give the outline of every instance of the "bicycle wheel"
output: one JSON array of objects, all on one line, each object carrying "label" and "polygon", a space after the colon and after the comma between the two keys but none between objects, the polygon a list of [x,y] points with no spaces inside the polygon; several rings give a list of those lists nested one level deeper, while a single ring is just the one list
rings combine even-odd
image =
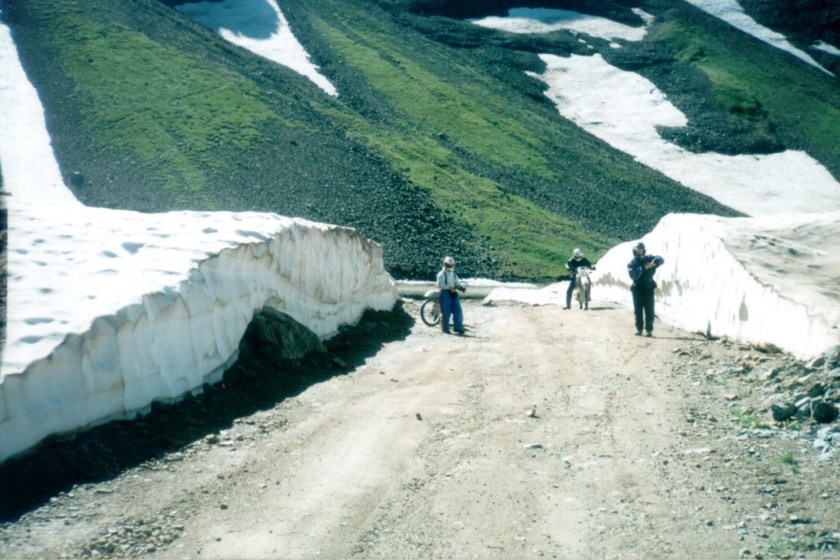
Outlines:
[{"label": "bicycle wheel", "polygon": [[421,318],[426,325],[430,326],[434,326],[438,324],[440,320],[440,309],[439,304],[436,298],[431,298],[426,300],[425,300],[421,306],[420,312]]}]

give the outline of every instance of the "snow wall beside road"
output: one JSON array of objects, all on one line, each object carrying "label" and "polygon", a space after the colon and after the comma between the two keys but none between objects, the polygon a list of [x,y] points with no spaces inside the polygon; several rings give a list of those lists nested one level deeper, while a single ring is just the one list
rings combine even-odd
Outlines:
[{"label": "snow wall beside road", "polygon": [[[107,271],[80,258],[74,263],[79,274],[91,273],[66,284],[52,283],[63,304],[78,296],[66,313],[84,316],[91,307],[87,295],[109,290],[124,293],[108,299],[114,306],[111,312],[98,314],[84,331],[58,332],[68,322],[49,320],[50,298],[44,298],[45,305],[33,305],[38,288],[10,261],[10,304],[9,341],[0,386],[0,461],[28,449],[49,436],[144,412],[155,401],[171,401],[218,380],[238,356],[238,345],[255,311],[266,305],[289,315],[324,339],[336,333],[340,325],[356,323],[366,309],[390,310],[398,299],[395,283],[383,268],[382,248],[351,229],[267,215],[222,213],[214,214],[174,213],[158,216],[154,229],[158,235],[168,222],[176,231],[187,223],[193,224],[192,230],[205,231],[205,242],[196,244],[193,251],[155,247],[148,243],[134,252],[149,269],[166,268],[158,278],[172,278],[172,283],[151,291],[143,281],[138,292],[130,274],[143,274],[142,269],[133,270],[130,256],[123,258],[127,275],[120,282],[118,258],[108,257],[114,270]],[[62,341],[45,355],[31,355],[41,341],[55,339],[60,334]],[[195,264],[195,256],[211,244],[217,249]],[[125,213],[146,222],[156,216]],[[128,218],[120,223],[131,232],[133,223]],[[138,240],[137,236],[122,230],[123,238]],[[75,285],[84,291],[67,294]],[[185,241],[187,236],[164,236]]]},{"label": "snow wall beside road", "polygon": [[[666,262],[657,272],[656,312],[658,317],[680,328],[757,344],[771,344],[802,358],[813,357],[840,343],[840,214],[835,212],[824,214],[804,214],[755,218],[725,218],[707,215],[673,214],[664,217],[653,231],[642,239],[649,253],[662,256]],[[632,306],[627,265],[632,258],[633,241],[618,245],[600,259],[594,276],[596,298],[607,298]]]}]

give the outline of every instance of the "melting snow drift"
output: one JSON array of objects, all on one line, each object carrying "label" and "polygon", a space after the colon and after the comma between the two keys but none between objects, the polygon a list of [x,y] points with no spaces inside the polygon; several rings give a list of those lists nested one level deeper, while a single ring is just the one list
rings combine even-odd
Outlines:
[{"label": "melting snow drift", "polygon": [[[671,214],[663,218],[654,230],[643,238],[650,254],[663,256],[666,262],[657,272],[656,315],[660,320],[688,331],[762,345],[773,345],[804,359],[811,358],[840,343],[840,212],[823,214],[807,214],[754,218],[725,218],[707,215]],[[632,258],[633,241],[617,245],[600,259],[593,274],[592,300],[616,302],[630,310],[632,302],[627,266]],[[485,304],[512,302],[531,305],[564,305],[568,281],[539,288],[501,286],[494,289],[483,299]]]},{"label": "melting snow drift", "polygon": [[351,229],[261,213],[179,212],[156,214],[89,208],[80,204],[63,184],[46,129],[42,107],[17,58],[8,28],[0,25],[0,119],[2,130],[16,133],[0,135],[0,153],[9,211],[7,339],[0,371],[0,461],[33,446],[44,437],[144,411],[154,401],[173,400],[216,381],[237,358],[239,343],[255,311],[267,306],[282,311],[324,339],[334,334],[340,325],[355,323],[366,309],[391,310],[397,298],[396,284],[384,270],[382,248]]},{"label": "melting snow drift", "polygon": [[[759,344],[771,344],[804,358],[813,357],[840,343],[840,295],[837,284],[840,271],[840,212],[751,218],[726,218],[704,215],[674,214],[664,217],[653,231],[643,238],[649,253],[663,256],[666,262],[657,273],[657,315],[670,324],[687,330]],[[593,299],[606,298],[632,305],[627,265],[632,258],[633,242],[614,247],[599,262],[593,277],[595,284]]]}]

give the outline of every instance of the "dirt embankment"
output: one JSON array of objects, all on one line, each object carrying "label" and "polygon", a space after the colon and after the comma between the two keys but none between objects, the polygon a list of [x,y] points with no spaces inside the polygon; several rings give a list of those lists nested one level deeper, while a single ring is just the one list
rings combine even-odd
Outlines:
[{"label": "dirt embankment", "polygon": [[[840,469],[830,444],[840,430],[838,423],[821,425],[805,418],[784,426],[774,423],[767,403],[817,377],[837,380],[829,365],[806,367],[785,356],[700,337],[658,323],[654,339],[635,337],[629,312],[596,300],[588,312],[555,307],[487,306],[465,301],[468,337],[446,336],[416,320],[419,303],[407,300],[396,314],[373,314],[329,344],[330,354],[298,367],[310,376],[278,390],[251,375],[184,406],[156,425],[153,417],[139,423],[147,433],[132,446],[150,445],[164,435],[170,442],[103,475],[48,494],[0,526],[0,556],[5,558],[84,557],[211,558],[513,558],[836,558],[840,549]],[[216,423],[201,415],[215,409],[217,397],[230,410]],[[121,460],[104,438],[99,441],[101,462]],[[17,478],[21,485],[45,484],[44,480]],[[136,422],[113,441],[138,431]]]}]

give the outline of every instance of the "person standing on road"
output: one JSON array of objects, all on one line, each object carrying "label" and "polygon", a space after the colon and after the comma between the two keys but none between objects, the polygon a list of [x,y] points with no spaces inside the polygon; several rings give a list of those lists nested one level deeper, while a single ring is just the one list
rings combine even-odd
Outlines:
[{"label": "person standing on road", "polygon": [[571,257],[564,266],[570,273],[570,280],[566,295],[566,306],[562,309],[570,309],[571,300],[573,292],[576,286],[577,274],[577,270],[582,267],[589,268],[593,268],[593,266],[589,260],[583,256],[581,250],[577,248],[575,248]]},{"label": "person standing on road", "polygon": [[437,275],[437,285],[440,290],[441,324],[442,330],[445,334],[450,334],[450,316],[452,316],[454,325],[454,331],[460,335],[464,335],[463,314],[458,293],[459,291],[464,292],[466,288],[460,281],[455,272],[455,260],[450,256],[446,256],[443,260],[443,267]]},{"label": "person standing on road", "polygon": [[642,336],[643,327],[647,337],[652,336],[654,322],[655,304],[654,293],[657,287],[653,277],[657,268],[665,263],[661,256],[647,255],[645,245],[639,241],[633,248],[634,259],[628,264],[628,272],[632,282],[631,290],[633,299],[636,331],[636,336]]}]

